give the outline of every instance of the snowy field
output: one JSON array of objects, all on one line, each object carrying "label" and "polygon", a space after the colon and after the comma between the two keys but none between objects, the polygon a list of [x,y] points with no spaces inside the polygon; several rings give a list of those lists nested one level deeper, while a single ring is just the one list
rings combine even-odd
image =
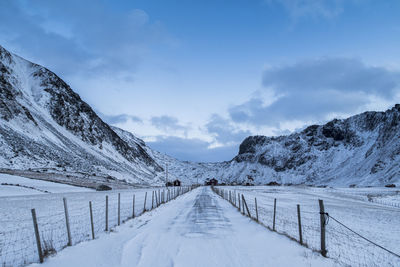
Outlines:
[{"label": "snowy field", "polygon": [[193,266],[226,267],[278,266],[289,267],[296,266],[300,267],[311,266],[317,267],[336,266],[334,262],[275,233],[269,231],[242,215],[228,203],[212,192],[209,187],[201,187],[168,203],[161,208],[154,210],[115,229],[113,233],[104,236],[94,241],[81,243],[76,246],[65,249],[55,256],[47,259],[43,265],[35,264],[31,266],[56,267],[78,266],[93,267],[125,266],[150,267],[163,267],[167,266],[182,267]]},{"label": "snowy field", "polygon": [[233,187],[225,186],[219,188],[227,191],[232,190],[232,195],[240,193],[244,195],[252,217],[256,217],[255,206],[255,198],[257,198],[259,220],[268,227],[273,228],[273,219],[274,199],[277,198],[276,213],[276,230],[299,241],[299,236],[297,212],[297,204],[300,205],[302,225],[303,239],[307,246],[315,250],[320,250],[320,219],[318,199],[324,200],[325,210],[330,216],[326,229],[326,237],[327,255],[341,264],[349,266],[400,266],[400,258],[366,241],[334,220],[336,220],[370,240],[400,255],[400,249],[399,245],[400,237],[400,190],[395,188],[321,188],[286,186],[277,186]]},{"label": "snowy field", "polygon": [[[94,230],[96,238],[103,234],[105,229],[105,200],[108,195],[108,221],[109,229],[114,228],[118,222],[118,192],[121,197],[121,223],[125,220],[132,217],[133,211],[133,198],[135,198],[134,212],[136,216],[142,213],[144,209],[145,192],[148,192],[146,207],[148,211],[152,206],[152,190],[160,190],[156,188],[149,188],[145,189],[96,192],[97,191],[82,192],[48,193],[32,194],[18,195],[14,196],[0,197],[0,266],[22,266],[34,262],[38,262],[38,255],[34,233],[31,210],[35,208],[44,254],[51,254],[64,248],[68,242],[63,202],[63,197],[67,199],[69,213],[72,244],[76,244],[83,241],[92,239],[89,208],[89,200],[93,204]],[[47,190],[75,191],[75,188],[63,185],[61,189],[46,182],[42,183],[32,180],[34,186]],[[153,203],[155,207],[155,198]]]},{"label": "snowy field", "polygon": [[51,182],[32,179],[26,178],[24,177],[0,173],[0,197],[9,196],[28,195],[41,194],[52,193],[75,192],[89,192],[94,190],[91,189],[80,187]]},{"label": "snowy field", "polygon": [[[400,209],[392,205],[399,202],[399,192],[394,188],[353,188],[269,187],[233,187],[225,186],[218,188],[244,194],[252,216],[255,216],[255,198],[257,198],[259,220],[265,225],[272,228],[274,198],[277,198],[276,231],[298,240],[297,210],[295,205],[300,204],[303,229],[303,240],[309,248],[303,247],[286,237],[272,232],[243,216],[227,202],[211,191],[209,187],[201,187],[133,220],[129,220],[125,225],[118,226],[118,193],[121,197],[121,224],[132,216],[133,208],[136,216],[143,213],[145,195],[147,191],[146,209],[150,210],[155,204],[151,191],[163,189],[157,188],[100,192],[84,192],[46,193],[0,197],[0,266],[21,266],[39,262],[30,209],[35,208],[38,219],[38,225],[44,251],[47,255],[44,266],[214,266],[317,266],[400,266],[399,258],[367,242],[337,223],[333,218],[380,245],[398,254],[400,235]],[[329,260],[324,258],[317,252],[320,248],[320,223],[318,199],[324,199],[325,209],[332,218],[328,221],[326,237]],[[72,247],[66,247],[68,242],[63,202],[63,196],[67,199],[71,227]],[[96,240],[92,241],[89,207],[89,200],[93,204],[94,232]],[[105,201],[107,195],[109,208],[108,223],[111,234],[105,233]],[[374,201],[383,199],[391,204],[383,205]],[[51,190],[51,185],[46,186],[40,189]]]}]

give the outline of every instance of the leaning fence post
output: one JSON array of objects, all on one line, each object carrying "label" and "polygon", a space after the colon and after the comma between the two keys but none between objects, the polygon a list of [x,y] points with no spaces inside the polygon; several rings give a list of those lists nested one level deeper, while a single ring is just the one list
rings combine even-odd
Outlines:
[{"label": "leaning fence post", "polygon": [[67,201],[65,197],[63,199],[64,207],[65,217],[67,233],[68,239],[68,244],[66,245],[71,246],[72,244],[71,235],[70,231],[69,214],[68,215]]},{"label": "leaning fence post", "polygon": [[133,194],[132,207],[132,218],[135,218],[135,194]]},{"label": "leaning fence post", "polygon": [[324,205],[323,200],[320,199],[319,201],[320,213],[320,219],[321,237],[321,252],[322,256],[326,257],[327,251],[326,252],[325,235],[325,225],[326,227]]},{"label": "leaning fence post", "polygon": [[43,253],[42,253],[40,237],[38,227],[36,215],[35,209],[31,209],[32,216],[34,229],[36,239],[37,247],[39,258],[40,263],[43,263]]},{"label": "leaning fence post", "polygon": [[94,227],[93,218],[92,206],[92,202],[90,200],[89,202],[90,217],[91,227],[92,239],[95,239]]},{"label": "leaning fence post", "polygon": [[257,223],[259,220],[258,215],[258,211],[257,200],[255,197],[255,204],[256,218]]},{"label": "leaning fence post", "polygon": [[242,213],[245,214],[245,210],[243,198],[243,194],[241,194],[242,198]]},{"label": "leaning fence post", "polygon": [[298,220],[299,236],[299,240],[301,245],[303,245],[302,231],[301,218],[300,210],[300,206],[301,205],[297,204],[297,210]]},{"label": "leaning fence post", "polygon": [[274,200],[274,206],[273,221],[273,231],[275,231],[275,226],[276,212],[276,197]]},{"label": "leaning fence post", "polygon": [[146,211],[146,205],[147,195],[147,191],[145,194],[144,205],[143,213],[144,212]]},{"label": "leaning fence post", "polygon": [[108,197],[106,194],[106,205],[105,209],[106,207],[105,218],[105,231],[108,231]]},{"label": "leaning fence post", "polygon": [[248,217],[252,218],[251,217],[251,213],[250,215],[249,209],[245,200],[245,198],[243,194],[242,193],[242,198],[244,205],[246,208],[248,215]]},{"label": "leaning fence post", "polygon": [[118,193],[118,227],[120,224],[120,193]]}]

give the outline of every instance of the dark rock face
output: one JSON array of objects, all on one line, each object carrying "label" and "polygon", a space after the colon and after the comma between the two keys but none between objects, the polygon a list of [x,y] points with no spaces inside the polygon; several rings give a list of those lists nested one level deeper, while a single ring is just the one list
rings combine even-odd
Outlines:
[{"label": "dark rock face", "polygon": [[327,138],[332,138],[336,141],[341,141],[345,139],[346,132],[337,126],[335,123],[338,120],[335,120],[328,123],[322,127],[322,134]]},{"label": "dark rock face", "polygon": [[14,117],[24,112],[23,107],[17,102],[16,97],[21,94],[20,92],[15,89],[12,83],[15,83],[15,79],[12,75],[12,71],[7,65],[11,64],[12,60],[11,54],[6,50],[0,46],[0,115],[1,119],[8,121]]},{"label": "dark rock face", "polygon": [[261,145],[265,143],[268,139],[267,137],[263,136],[249,136],[251,137],[247,137],[241,144],[239,148],[239,154],[251,153],[255,153],[256,149],[256,145]]}]

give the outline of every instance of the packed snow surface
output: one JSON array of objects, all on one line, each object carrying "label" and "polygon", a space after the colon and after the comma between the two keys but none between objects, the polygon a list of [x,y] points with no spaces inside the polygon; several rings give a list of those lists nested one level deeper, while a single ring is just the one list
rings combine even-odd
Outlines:
[{"label": "packed snow surface", "polygon": [[65,249],[53,257],[46,259],[44,264],[34,264],[30,266],[55,266],[59,267],[68,266],[84,266],[88,267],[115,266],[225,266],[335,266],[331,260],[323,258],[318,254],[291,241],[287,238],[271,232],[243,216],[228,203],[214,193],[207,187],[202,187],[182,196],[160,208],[145,214],[117,228],[109,235],[105,235],[96,240],[82,243]]}]

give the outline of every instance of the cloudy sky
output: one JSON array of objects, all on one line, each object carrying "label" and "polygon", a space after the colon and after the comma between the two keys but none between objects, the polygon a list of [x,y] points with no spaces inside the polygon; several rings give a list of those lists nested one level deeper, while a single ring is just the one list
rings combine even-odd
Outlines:
[{"label": "cloudy sky", "polygon": [[335,117],[343,118],[367,110],[385,110],[400,100],[400,0],[203,0],[199,1],[179,0],[83,0],[0,0],[0,45],[30,60],[43,65],[54,71],[62,78],[109,123],[130,131],[142,138],[152,147],[183,160],[204,161],[218,161],[229,160],[237,153],[240,142],[248,135],[280,135],[296,131],[311,123],[323,123]]}]

